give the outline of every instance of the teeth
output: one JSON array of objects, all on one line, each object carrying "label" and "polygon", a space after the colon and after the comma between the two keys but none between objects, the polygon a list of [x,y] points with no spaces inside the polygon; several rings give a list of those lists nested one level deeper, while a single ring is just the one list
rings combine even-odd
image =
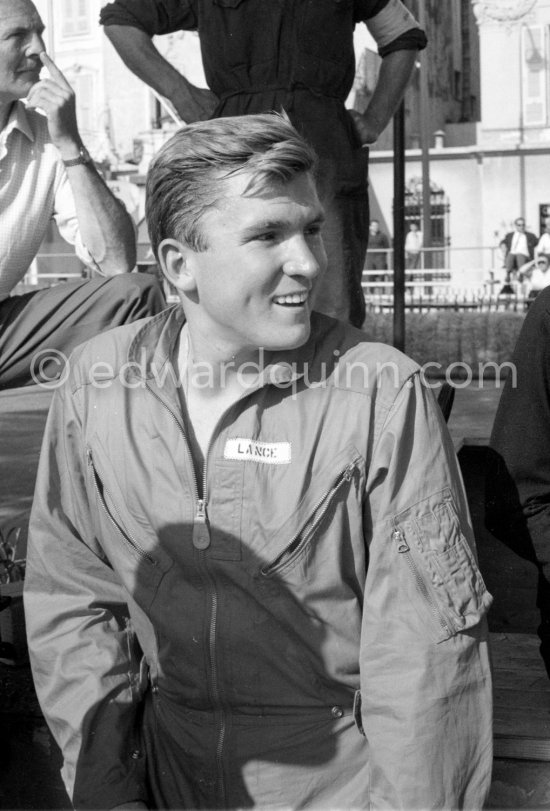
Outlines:
[{"label": "teeth", "polygon": [[283,296],[278,296],[273,299],[277,304],[292,305],[297,305],[301,304],[305,302],[307,298],[307,293],[302,293]]}]

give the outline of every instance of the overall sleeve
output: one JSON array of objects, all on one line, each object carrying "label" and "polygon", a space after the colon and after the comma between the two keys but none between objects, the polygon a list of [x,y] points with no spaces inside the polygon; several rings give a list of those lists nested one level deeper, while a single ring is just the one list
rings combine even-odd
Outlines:
[{"label": "overall sleeve", "polygon": [[413,16],[400,0],[355,0],[354,16],[356,22],[361,21],[365,22],[370,33],[377,44],[380,56],[384,57],[390,53],[399,50],[420,50],[425,48],[427,44],[426,36]]},{"label": "overall sleeve", "polygon": [[198,24],[196,10],[196,0],[116,0],[102,7],[100,14],[100,24],[104,26],[115,25],[129,26],[137,28],[152,36],[173,33],[179,30],[195,30]]},{"label": "overall sleeve", "polygon": [[550,288],[539,294],[527,313],[514,353],[511,371],[502,393],[494,424],[487,468],[486,495],[486,526],[494,535],[523,557],[537,561],[541,564],[546,580],[550,580]]},{"label": "overall sleeve", "polygon": [[491,602],[477,566],[467,502],[454,450],[438,405],[415,373],[404,385],[389,410],[374,449],[367,481],[365,517],[369,558],[364,601],[360,667],[363,728],[369,744],[371,808],[481,808],[489,790],[492,764],[492,697],[485,614]]},{"label": "overall sleeve", "polygon": [[137,720],[146,678],[140,671],[141,657],[132,629],[124,594],[93,532],[86,487],[85,458],[79,416],[70,390],[66,387],[54,394],[43,443],[30,526],[25,594],[25,608],[30,657],[37,694],[46,719],[63,754],[64,762],[62,773],[66,788],[76,808],[110,808],[128,801],[147,800],[144,784],[144,763],[139,749]]}]

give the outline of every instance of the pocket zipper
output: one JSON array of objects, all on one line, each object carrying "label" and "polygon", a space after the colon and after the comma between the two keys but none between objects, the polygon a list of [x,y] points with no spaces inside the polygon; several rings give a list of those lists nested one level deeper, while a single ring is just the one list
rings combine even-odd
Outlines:
[{"label": "pocket zipper", "polygon": [[414,578],[418,590],[427,603],[438,624],[449,637],[451,633],[429,591],[424,579],[418,569],[414,560],[408,543],[401,529],[397,528],[392,531],[392,539],[396,544],[398,553],[404,555],[405,559]]},{"label": "pocket zipper", "polygon": [[[94,463],[92,451],[89,447],[87,450],[87,459],[93,475],[94,486],[100,505],[110,521],[128,546],[134,550],[138,556],[156,566],[157,562],[148,552],[143,549],[137,541],[125,531],[123,531],[117,522],[113,517],[107,506],[103,493],[107,493],[113,506],[119,520],[122,523],[120,516],[116,508],[114,500],[109,492],[105,487],[99,476]],[[98,483],[101,482],[101,490]]]},{"label": "pocket zipper", "polygon": [[311,537],[323,519],[334,497],[342,485],[346,482],[350,482],[359,460],[356,459],[346,467],[336,478],[332,485],[317,502],[309,515],[314,517],[319,510],[321,510],[309,528],[307,522],[300,529],[273,562],[264,566],[260,570],[262,575],[267,576],[288,563],[297,555],[299,551]]}]

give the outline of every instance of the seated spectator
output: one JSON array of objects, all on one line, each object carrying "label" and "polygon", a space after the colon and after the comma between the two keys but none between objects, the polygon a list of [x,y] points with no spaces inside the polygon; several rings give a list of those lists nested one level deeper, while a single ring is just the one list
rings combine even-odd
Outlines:
[{"label": "seated spectator", "polygon": [[518,217],[514,222],[514,230],[506,234],[503,241],[506,248],[505,268],[506,266],[506,282],[508,286],[516,277],[517,273],[522,265],[534,258],[534,251],[537,244],[537,237],[532,233],[526,230],[526,225],[523,217]]},{"label": "seated spectator", "polygon": [[519,275],[519,279],[522,284],[522,293],[530,298],[534,298],[546,287],[550,284],[550,257],[545,254],[539,254],[538,258],[527,263],[520,268]]},{"label": "seated spectator", "polygon": [[[127,273],[135,266],[135,231],[130,217],[102,180],[83,144],[77,126],[74,93],[62,73],[44,51],[43,23],[31,0],[0,0],[0,170],[3,180],[0,190],[0,389],[52,380],[61,373],[65,357],[75,346],[96,333],[162,310],[166,303],[154,277]],[[63,237],[75,246],[78,257],[102,277],[75,283],[67,283],[21,295],[9,295],[23,278],[36,255],[53,217]],[[47,77],[40,79],[41,68],[46,67]]]}]

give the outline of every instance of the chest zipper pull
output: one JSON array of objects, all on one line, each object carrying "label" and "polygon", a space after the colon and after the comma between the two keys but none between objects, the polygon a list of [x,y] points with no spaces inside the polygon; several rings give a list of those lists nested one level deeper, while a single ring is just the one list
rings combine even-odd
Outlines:
[{"label": "chest zipper pull", "polygon": [[192,541],[195,548],[201,550],[207,549],[211,544],[210,534],[207,522],[206,503],[203,499],[197,499],[194,518]]},{"label": "chest zipper pull", "polygon": [[397,544],[397,551],[400,553],[404,553],[410,551],[410,547],[409,547],[401,530],[395,529],[392,533],[392,538]]}]

